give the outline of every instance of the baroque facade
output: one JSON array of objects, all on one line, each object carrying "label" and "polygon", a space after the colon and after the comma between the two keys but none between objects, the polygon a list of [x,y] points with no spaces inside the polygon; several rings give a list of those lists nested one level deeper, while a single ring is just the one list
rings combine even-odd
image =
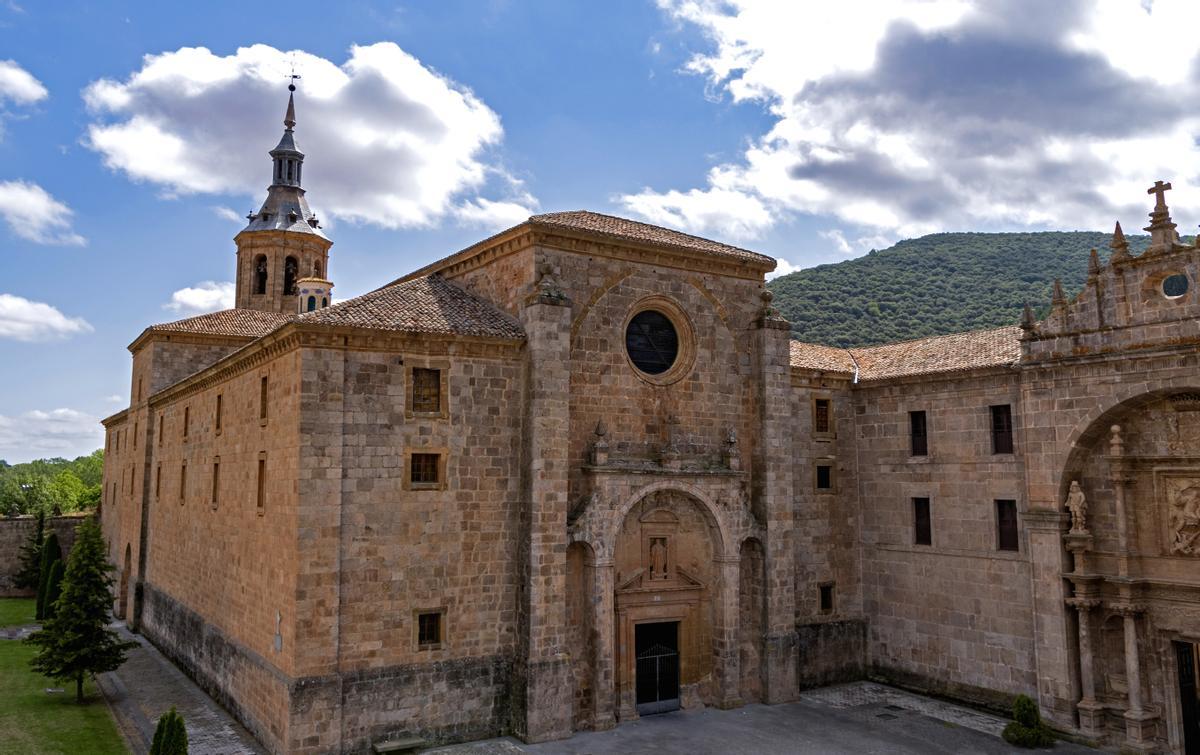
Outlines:
[{"label": "baroque facade", "polygon": [[1195,753],[1200,744],[1195,675],[1200,618],[1200,249],[1180,243],[1158,184],[1149,251],[1132,257],[1118,228],[1107,264],[1094,255],[1084,291],[1069,302],[1058,286],[1048,316],[1016,326],[853,350],[797,342],[763,286],[775,260],[740,248],[590,211],[542,214],[353,300],[329,302],[328,241],[305,201],[291,101],[266,203],[237,237],[236,308],[147,328],[134,342],[130,408],[108,418],[102,524],[121,575],[117,613],[180,664],[275,753],[366,752],[372,743],[409,737],[440,743],[512,733],[528,741],[551,740],[676,708],[788,702],[805,687],[866,676],[994,707],[1029,693],[1056,728],[1131,749]]}]

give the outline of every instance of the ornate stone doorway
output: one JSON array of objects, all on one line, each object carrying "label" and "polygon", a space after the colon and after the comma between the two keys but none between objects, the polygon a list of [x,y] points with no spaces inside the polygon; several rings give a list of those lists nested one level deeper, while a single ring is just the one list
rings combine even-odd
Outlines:
[{"label": "ornate stone doorway", "polygon": [[1178,668],[1180,703],[1185,755],[1200,755],[1200,687],[1197,680],[1200,673],[1198,662],[1200,655],[1196,644],[1185,642],[1176,642],[1175,645]]},{"label": "ornate stone doorway", "polygon": [[636,706],[639,716],[667,712],[679,709],[680,705],[679,665],[680,657],[678,646],[679,622],[653,622],[635,625],[636,667]]}]

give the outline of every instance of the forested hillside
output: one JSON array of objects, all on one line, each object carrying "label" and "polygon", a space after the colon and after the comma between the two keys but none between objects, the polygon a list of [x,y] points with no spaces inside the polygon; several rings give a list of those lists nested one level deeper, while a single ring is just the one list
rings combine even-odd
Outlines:
[{"label": "forested hillside", "polygon": [[[792,325],[794,337],[803,341],[848,347],[869,345],[1018,323],[1025,301],[1041,314],[1048,310],[1054,278],[1061,278],[1068,299],[1078,292],[1087,276],[1089,249],[1097,247],[1102,262],[1108,258],[1110,234],[1091,232],[1044,232],[1036,233],[943,233],[902,241],[892,247],[853,260],[811,268],[777,278],[769,284],[778,307]],[[1148,236],[1128,236],[1131,252],[1139,253],[1148,244]]]},{"label": "forested hillside", "polygon": [[86,456],[81,456],[71,460],[60,458],[41,459],[13,465],[0,459],[0,517],[43,512],[47,514],[64,513],[95,507],[100,498],[103,469],[103,449]]}]

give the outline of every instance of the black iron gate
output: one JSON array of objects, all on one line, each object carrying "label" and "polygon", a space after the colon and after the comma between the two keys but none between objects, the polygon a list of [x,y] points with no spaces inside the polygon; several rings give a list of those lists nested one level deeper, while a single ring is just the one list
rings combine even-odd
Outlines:
[{"label": "black iron gate", "polygon": [[1200,693],[1197,686],[1195,644],[1177,641],[1175,645],[1177,653],[1182,720],[1184,734],[1184,755],[1200,755]]},{"label": "black iron gate", "polygon": [[679,709],[679,675],[678,622],[666,622],[654,624],[638,625],[636,629],[636,698],[638,715],[646,715],[671,711]]}]

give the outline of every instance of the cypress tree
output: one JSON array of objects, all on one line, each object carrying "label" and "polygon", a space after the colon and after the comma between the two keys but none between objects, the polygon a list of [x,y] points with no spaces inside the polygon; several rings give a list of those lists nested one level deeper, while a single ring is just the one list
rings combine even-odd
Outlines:
[{"label": "cypress tree", "polygon": [[124,662],[127,650],[137,646],[136,642],[125,642],[108,626],[113,598],[112,566],[106,559],[104,542],[98,523],[90,516],[77,528],[77,537],[69,557],[62,582],[61,595],[52,617],[47,620],[41,630],[31,635],[24,641],[40,648],[30,663],[33,670],[51,678],[76,681],[76,701],[83,702],[83,683],[85,675],[115,670]]},{"label": "cypress tree", "polygon": [[47,582],[44,610],[46,620],[52,619],[55,613],[56,608],[56,604],[61,594],[61,587],[65,572],[64,564],[60,559],[53,563]]},{"label": "cypress tree", "polygon": [[188,747],[186,728],[183,718],[177,711],[174,706],[160,717],[154,735],[149,755],[187,755]]},{"label": "cypress tree", "polygon": [[14,580],[16,587],[24,589],[37,590],[40,583],[40,570],[44,540],[45,520],[45,512],[39,512],[36,517],[35,529],[31,533],[25,544],[21,546],[20,557],[20,569]]},{"label": "cypress tree", "polygon": [[35,617],[38,621],[45,619],[45,601],[48,578],[54,563],[62,560],[61,548],[56,533],[51,532],[44,542],[42,550],[39,572],[39,579],[37,592]]}]

